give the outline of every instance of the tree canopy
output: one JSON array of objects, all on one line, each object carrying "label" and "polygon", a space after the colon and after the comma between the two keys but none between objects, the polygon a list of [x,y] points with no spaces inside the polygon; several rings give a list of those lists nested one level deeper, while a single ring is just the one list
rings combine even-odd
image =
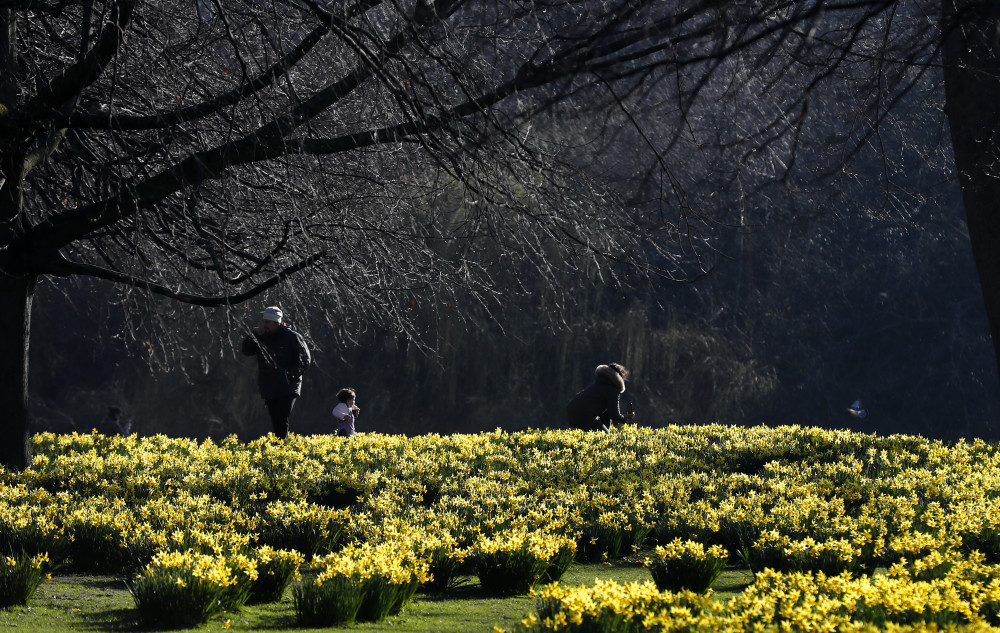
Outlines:
[{"label": "tree canopy", "polygon": [[[893,190],[893,176],[920,147],[907,143],[902,113],[912,95],[933,94],[940,84],[939,50],[967,42],[978,56],[995,13],[989,3],[863,0],[708,2],[641,0],[436,0],[278,1],[0,0],[0,325],[9,386],[0,389],[0,407],[7,411],[3,462],[17,469],[28,464],[26,397],[31,298],[39,277],[90,277],[201,307],[227,307],[273,291],[292,303],[323,305],[326,319],[363,329],[372,323],[405,332],[410,325],[409,301],[418,299],[439,308],[470,299],[489,306],[497,260],[553,281],[582,263],[594,262],[612,276],[626,271],[688,281],[713,268],[721,233],[822,211],[846,166],[873,146],[892,146],[880,173],[891,212],[908,203]],[[983,160],[958,161],[966,182],[981,182]],[[852,116],[834,115],[817,106],[850,99]],[[958,53],[950,67],[979,73],[984,70]],[[952,131],[971,120],[951,117]],[[893,130],[900,131],[900,143],[886,143]]]}]

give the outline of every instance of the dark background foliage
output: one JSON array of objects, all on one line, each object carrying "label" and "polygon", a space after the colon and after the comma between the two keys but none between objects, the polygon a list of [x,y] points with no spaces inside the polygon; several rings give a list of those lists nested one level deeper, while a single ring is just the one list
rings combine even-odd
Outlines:
[{"label": "dark background foliage", "polygon": [[[922,224],[855,214],[746,233],[710,275],[694,284],[659,283],[629,289],[597,278],[566,280],[579,285],[578,298],[562,308],[562,323],[549,317],[556,296],[507,279],[509,290],[497,312],[467,322],[413,301],[426,331],[421,342],[391,331],[369,330],[350,340],[329,328],[311,330],[316,359],[292,418],[295,432],[329,433],[336,390],[349,384],[359,392],[360,430],[396,433],[458,432],[562,425],[564,403],[588,382],[596,364],[618,360],[634,373],[624,400],[636,403],[641,424],[801,424],[881,433],[918,433],[933,438],[996,437],[1000,403],[986,320],[961,220],[954,206],[944,205]],[[240,356],[232,347],[256,319],[258,306],[248,306],[232,320],[219,318],[190,338],[188,357],[175,358],[172,369],[157,369],[156,351],[142,344],[142,336],[121,336],[127,325],[106,288],[75,285],[61,293],[49,282],[39,292],[32,376],[36,429],[88,430],[112,403],[123,407],[140,433],[221,437],[233,433],[251,439],[268,431],[267,417],[255,390],[255,360]],[[869,418],[856,421],[845,410],[858,397],[869,408]],[[188,309],[171,306],[177,328],[199,317]],[[310,315],[289,315],[294,327]]]}]

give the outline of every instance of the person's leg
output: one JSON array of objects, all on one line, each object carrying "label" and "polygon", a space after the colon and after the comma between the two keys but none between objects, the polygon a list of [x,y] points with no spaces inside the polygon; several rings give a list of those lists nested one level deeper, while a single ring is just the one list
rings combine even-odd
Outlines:
[{"label": "person's leg", "polygon": [[289,417],[293,407],[296,396],[292,394],[271,399],[264,401],[270,415],[274,434],[280,438],[287,437],[289,426]]}]

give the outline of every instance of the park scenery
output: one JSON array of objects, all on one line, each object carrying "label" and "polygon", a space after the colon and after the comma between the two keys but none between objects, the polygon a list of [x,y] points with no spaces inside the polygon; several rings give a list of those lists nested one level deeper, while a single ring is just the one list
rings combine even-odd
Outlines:
[{"label": "park scenery", "polygon": [[[32,629],[32,604],[46,583],[108,576],[127,589],[131,603],[100,624],[104,631],[227,627],[252,605],[273,604],[268,629],[294,630],[397,622],[419,631],[445,627],[409,609],[416,599],[467,600],[473,597],[527,596],[523,614],[482,626],[499,631],[986,631],[1000,624],[1000,456],[995,445],[976,440],[945,443],[916,436],[887,436],[804,427],[674,426],[656,429],[627,425],[606,433],[554,429],[408,437],[367,433],[348,439],[325,435],[262,438],[253,442],[45,433],[32,437],[33,466],[21,472],[4,472],[0,481],[0,623]],[[588,581],[567,581],[574,566],[604,571]],[[743,579],[723,592],[712,589],[722,573]],[[639,573],[624,581],[613,576],[625,560]]]},{"label": "park scenery", "polygon": [[[336,629],[444,633],[613,632],[1000,631],[1000,218],[1000,2],[980,0],[715,1],[662,0],[0,0],[0,629],[78,633],[202,629],[293,631]],[[613,402],[640,412],[620,427],[610,407],[567,415],[567,402],[611,361],[624,363]],[[347,386],[355,406],[339,439],[331,411]]]}]

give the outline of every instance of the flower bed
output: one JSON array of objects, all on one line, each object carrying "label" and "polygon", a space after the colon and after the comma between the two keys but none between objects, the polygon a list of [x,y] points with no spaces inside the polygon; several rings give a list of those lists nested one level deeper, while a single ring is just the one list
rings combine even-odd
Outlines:
[{"label": "flower bed", "polygon": [[[249,601],[280,600],[292,583],[296,611],[304,623],[380,620],[402,609],[420,588],[441,593],[475,577],[487,592],[503,594],[548,591],[574,560],[614,560],[642,548],[656,585],[632,593],[656,591],[627,609],[603,605],[616,628],[636,625],[688,627],[706,617],[727,630],[805,627],[824,620],[842,629],[871,626],[986,626],[997,624],[1000,544],[1000,458],[995,447],[981,442],[940,443],[907,436],[888,437],[796,427],[738,429],[719,426],[649,429],[626,426],[609,435],[557,430],[407,438],[360,433],[351,443],[321,436],[195,442],[181,439],[39,434],[33,438],[34,466],[21,473],[0,473],[0,551],[19,568],[44,552],[52,565],[129,577],[140,616],[152,626],[166,626],[186,604],[187,622],[199,622]],[[721,564],[745,567],[753,583],[720,611],[705,590]],[[546,602],[527,628],[576,619],[568,598]],[[355,613],[352,600],[333,606],[331,595],[359,594]]]}]

